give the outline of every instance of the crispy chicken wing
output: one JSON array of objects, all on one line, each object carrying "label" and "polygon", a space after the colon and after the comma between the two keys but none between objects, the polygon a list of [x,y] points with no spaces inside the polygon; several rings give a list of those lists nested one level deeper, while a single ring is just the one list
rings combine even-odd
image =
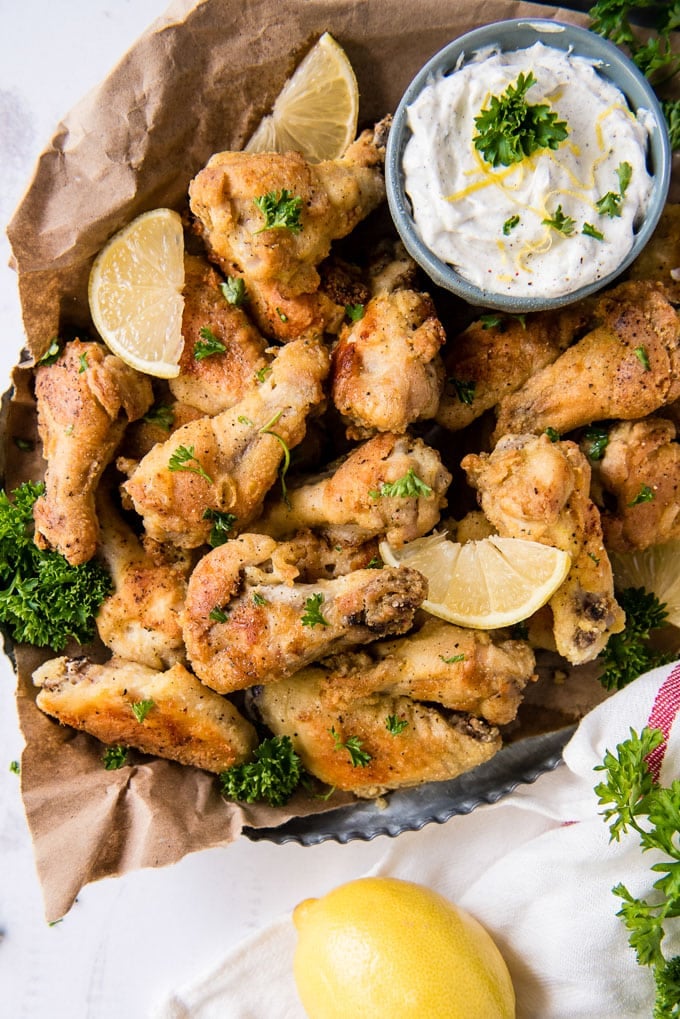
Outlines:
[{"label": "crispy chicken wing", "polygon": [[[607,445],[602,459],[592,462],[594,498],[600,504],[605,543],[608,549],[618,552],[638,550],[680,538],[680,445],[676,440],[676,427],[671,421],[655,416],[640,421],[616,423],[609,428]],[[581,448],[588,449],[590,443],[584,442]]]},{"label": "crispy chicken wing", "polygon": [[280,682],[254,689],[251,699],[263,721],[275,734],[289,736],[306,769],[323,782],[338,789],[351,791],[360,797],[374,797],[389,789],[414,786],[424,782],[451,779],[491,758],[502,746],[498,729],[478,718],[381,690],[357,696],[351,683],[345,688],[343,675],[333,670],[332,663],[329,667],[311,666]]},{"label": "crispy chicken wing", "polygon": [[606,293],[598,302],[599,324],[549,366],[537,372],[515,393],[500,402],[495,439],[511,433],[541,432],[550,426],[562,434],[597,420],[614,419],[630,420],[646,416],[680,397],[680,325],[677,313],[660,285],[641,281],[625,283]]},{"label": "crispy chicken wing", "polygon": [[589,494],[591,473],[587,460],[574,442],[553,442],[544,435],[507,435],[490,454],[468,454],[461,463],[476,491],[482,508],[500,535],[528,539],[561,548],[571,554],[572,564],[567,578],[550,600],[557,650],[570,662],[577,664],[593,660],[604,647],[611,634],[623,629],[624,615],[614,598],[611,566],[604,547],[599,513]]},{"label": "crispy chicken wing", "polygon": [[176,663],[186,661],[180,616],[186,593],[187,580],[194,562],[188,553],[158,545],[151,538],[142,542],[116,509],[109,494],[100,488],[97,498],[97,507],[101,528],[100,556],[106,564],[112,577],[114,589],[101,605],[95,620],[100,638],[117,656],[156,669],[168,668]]},{"label": "crispy chicken wing", "polygon": [[[273,502],[255,525],[255,529],[277,537],[286,537],[303,528],[318,530],[341,544],[360,544],[378,535],[385,535],[390,543],[397,546],[429,532],[439,521],[441,509],[446,505],[445,494],[451,479],[437,452],[422,441],[407,435],[381,433],[353,450],[329,476],[303,484],[288,491],[288,501]],[[388,487],[402,481],[396,492]]]},{"label": "crispy chicken wing", "polygon": [[393,569],[361,569],[336,579],[302,583],[297,582],[298,569],[293,560],[296,546],[287,547],[264,535],[244,534],[210,552],[200,560],[190,579],[184,614],[184,638],[192,667],[203,682],[222,693],[279,680],[311,662],[342,649],[393,634],[403,633],[412,626],[415,612],[426,596],[427,582],[417,571]]},{"label": "crispy chicken wing", "polygon": [[37,367],[35,385],[39,432],[47,465],[45,478],[46,492],[36,503],[34,509],[36,542],[40,547],[58,550],[73,566],[89,560],[97,549],[99,530],[95,507],[95,491],[103,471],[114,455],[128,421],[141,417],[152,403],[153,395],[149,380],[110,353],[99,343],[74,340],[66,344],[57,362]]},{"label": "crispy chicken wing", "polygon": [[[235,405],[257,384],[256,373],[270,365],[271,357],[266,355],[267,343],[249,320],[242,308],[228,302],[220,291],[220,277],[205,260],[197,256],[185,256],[184,308],[182,322],[184,346],[180,361],[180,374],[169,382],[169,387],[177,401],[195,407],[206,415],[214,415]],[[206,352],[217,347],[214,353]]]},{"label": "crispy chicken wing", "polygon": [[442,394],[436,417],[438,423],[452,431],[460,430],[521,387],[538,370],[554,362],[582,333],[590,318],[592,307],[590,302],[584,301],[553,311],[542,311],[520,317],[514,315],[483,317],[473,322],[459,335],[451,338],[444,354],[444,364],[447,383]]},{"label": "crispy chicken wing", "polygon": [[[248,759],[258,743],[256,731],[231,702],[208,689],[179,662],[165,672],[113,657],[107,664],[97,664],[84,658],[59,657],[48,661],[33,673],[33,682],[41,688],[37,698],[37,706],[62,723],[87,732],[106,744],[121,744],[151,754],[218,773]],[[135,712],[135,704],[142,719]]]},{"label": "crispy chicken wing", "polygon": [[243,530],[259,515],[266,494],[276,481],[284,456],[304,438],[308,411],[323,399],[322,383],[327,374],[329,359],[327,350],[318,342],[299,340],[281,348],[266,379],[247,393],[237,405],[211,418],[205,417],[188,423],[156,446],[135,467],[122,489],[144,521],[147,534],[159,541],[168,541],[185,548],[192,548],[208,542],[215,514],[231,514],[234,534]]},{"label": "crispy chicken wing", "polygon": [[443,368],[439,351],[446,337],[429,296],[413,290],[401,289],[372,298],[365,307],[363,316],[357,321],[343,327],[333,353],[331,373],[331,393],[334,404],[348,424],[347,433],[350,438],[362,438],[376,431],[402,433],[414,422],[433,418],[437,410],[444,379]]}]

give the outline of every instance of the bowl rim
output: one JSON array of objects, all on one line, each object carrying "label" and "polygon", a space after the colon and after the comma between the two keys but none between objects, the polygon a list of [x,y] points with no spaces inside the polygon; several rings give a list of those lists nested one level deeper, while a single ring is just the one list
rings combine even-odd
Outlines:
[{"label": "bowl rim", "polygon": [[[606,287],[616,280],[643,250],[658,222],[666,202],[670,183],[672,157],[668,132],[661,105],[650,83],[625,53],[608,40],[583,27],[554,19],[525,17],[491,22],[476,28],[452,40],[434,53],[410,81],[395,111],[386,147],[385,168],[387,202],[393,222],[406,249],[434,283],[466,300],[470,305],[514,313],[556,308],[572,303]],[[631,108],[648,110],[652,118],[647,157],[652,166],[654,184],[646,215],[629,251],[616,268],[606,275],[565,294],[551,297],[509,295],[485,290],[463,278],[452,265],[444,262],[427,247],[421,239],[413,218],[409,199],[405,192],[402,155],[410,134],[407,121],[407,109],[433,77],[452,73],[465,54],[473,55],[482,48],[496,44],[501,51],[523,50],[534,43],[515,41],[529,33],[535,36],[534,40],[592,60],[598,72],[622,91]],[[640,99],[631,99],[631,92],[639,94]]]}]

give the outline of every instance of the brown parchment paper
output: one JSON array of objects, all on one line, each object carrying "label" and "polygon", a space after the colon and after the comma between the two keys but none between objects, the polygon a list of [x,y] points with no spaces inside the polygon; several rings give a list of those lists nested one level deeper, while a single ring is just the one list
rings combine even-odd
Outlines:
[{"label": "brown parchment paper", "polygon": [[[345,49],[355,69],[361,93],[360,127],[394,109],[416,70],[446,42],[479,25],[510,17],[548,17],[585,25],[584,15],[554,7],[504,0],[208,0],[178,0],[143,35],[101,85],[88,94],[63,120],[39,160],[26,194],[8,228],[18,280],[27,347],[39,357],[56,334],[90,327],[86,290],[91,261],[110,236],[139,213],[161,205],[183,209],[189,181],[215,151],[243,146],[298,60],[323,31],[329,30]],[[239,807],[221,800],[213,776],[169,762],[131,755],[132,766],[109,772],[102,767],[100,743],[54,722],[37,710],[30,672],[47,656],[31,648],[16,647],[18,710],[26,744],[21,767],[23,797],[48,921],[64,915],[85,883],[140,867],[168,865],[194,851],[236,840],[245,825],[269,828],[297,815],[336,806],[300,794],[284,809]],[[40,455],[20,454],[11,436],[32,434],[34,419],[28,369],[19,366],[14,373],[14,400],[6,409],[3,448],[6,488],[42,474]]]}]

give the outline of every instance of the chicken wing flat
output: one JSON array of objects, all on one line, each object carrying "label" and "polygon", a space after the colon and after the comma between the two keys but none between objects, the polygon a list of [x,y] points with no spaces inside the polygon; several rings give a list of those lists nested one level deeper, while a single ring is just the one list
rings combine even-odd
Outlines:
[{"label": "chicken wing flat", "polygon": [[444,355],[444,365],[447,382],[441,397],[436,417],[438,423],[453,432],[462,429],[525,384],[534,372],[554,362],[583,332],[592,314],[592,303],[584,301],[557,310],[538,312],[524,316],[505,315],[485,316],[473,322],[459,335],[451,338]]},{"label": "chicken wing flat", "polygon": [[[287,296],[316,292],[320,281],[317,265],[329,254],[331,242],[348,235],[359,222],[383,201],[385,194],[383,170],[384,147],[370,130],[358,138],[340,159],[311,164],[299,153],[262,153],[226,152],[215,154],[189,185],[190,204],[211,257],[229,274],[236,270],[243,274],[247,283],[276,281]],[[267,195],[279,202],[292,201],[293,207],[285,227],[278,216],[273,226],[261,209]]]},{"label": "chicken wing flat", "polygon": [[[609,428],[607,444],[602,459],[592,462],[595,500],[602,505],[601,513],[605,542],[608,549],[618,552],[638,550],[680,538],[680,445],[676,440],[676,428],[672,422],[659,417],[652,416],[641,421],[616,423]],[[585,439],[581,448],[588,450],[590,443]]]},{"label": "chicken wing flat", "polygon": [[329,476],[289,489],[287,501],[273,502],[257,522],[254,529],[278,537],[287,537],[304,528],[317,530],[342,545],[356,545],[383,534],[392,545],[397,546],[428,533],[439,521],[451,475],[443,465],[437,451],[411,436],[381,433],[354,449]]},{"label": "chicken wing flat", "polygon": [[188,423],[174,432],[166,441],[155,446],[133,469],[122,490],[143,519],[147,534],[160,542],[168,541],[186,549],[208,543],[215,515],[229,513],[234,533],[244,530],[261,511],[265,495],[275,483],[285,455],[304,438],[308,411],[323,399],[322,383],[328,372],[329,354],[319,342],[299,340],[281,348],[266,379],[247,393],[237,405],[213,417],[204,417]]},{"label": "chicken wing flat", "polygon": [[231,702],[208,689],[179,663],[166,671],[157,671],[142,665],[115,658],[102,665],[80,658],[59,657],[48,661],[33,673],[33,682],[41,688],[37,698],[38,707],[62,723],[87,732],[106,744],[121,744],[151,754],[218,773],[248,759],[258,742],[255,729],[237,710]]},{"label": "chicken wing flat", "polygon": [[114,507],[112,498],[100,488],[97,497],[97,507],[101,530],[99,556],[106,564],[113,581],[113,592],[102,602],[95,621],[100,639],[116,656],[160,670],[185,661],[184,643],[180,618],[193,561],[188,553],[158,545],[150,539],[143,543]]},{"label": "chicken wing flat", "polygon": [[564,433],[594,421],[610,419],[630,420],[646,416],[680,397],[680,324],[677,312],[659,284],[636,281],[625,283],[606,293],[598,302],[598,325],[550,365],[537,372],[515,393],[499,402],[495,441],[506,434],[544,431],[548,426]]},{"label": "chicken wing flat", "polygon": [[296,582],[298,571],[292,560],[295,548],[286,548],[265,535],[245,534],[211,551],[200,560],[189,581],[184,616],[184,638],[192,668],[204,683],[222,693],[276,681],[329,654],[388,635],[404,633],[413,626],[414,614],[428,593],[426,581],[418,571],[393,569],[364,569],[330,580],[319,580],[312,584]]},{"label": "chicken wing flat", "polygon": [[362,438],[376,431],[402,433],[414,422],[433,418],[437,410],[444,379],[443,367],[439,353],[446,337],[429,296],[413,290],[397,290],[372,298],[365,307],[363,316],[357,321],[343,327],[333,353],[331,373],[331,395],[336,408],[348,423],[347,435],[351,438]]},{"label": "chicken wing flat", "polygon": [[205,415],[214,415],[233,406],[243,398],[247,391],[257,384],[257,372],[267,367],[272,359],[265,354],[268,344],[249,320],[241,307],[229,303],[220,290],[220,277],[207,261],[197,256],[185,256],[184,308],[182,322],[184,346],[180,360],[180,374],[168,383],[176,401],[195,407]]},{"label": "chicken wing flat", "polygon": [[353,689],[345,690],[342,674],[319,666],[311,666],[280,682],[255,689],[251,699],[263,722],[277,735],[288,735],[307,770],[327,785],[352,792],[359,797],[374,797],[390,789],[419,785],[424,782],[451,779],[491,758],[502,746],[498,729],[475,717],[448,711],[435,705],[421,703],[406,697],[377,691],[357,698]]},{"label": "chicken wing flat", "polygon": [[614,598],[611,566],[604,546],[600,515],[589,494],[591,474],[588,462],[576,444],[569,441],[553,442],[545,434],[506,436],[490,454],[467,454],[461,465],[475,488],[484,513],[502,536],[523,538],[560,548],[570,553],[573,562],[566,579],[549,602],[553,615],[555,644],[560,654],[573,664],[591,661],[600,653],[611,635],[624,627],[624,614]]},{"label": "chicken wing flat", "polygon": [[58,360],[52,364],[39,366],[34,374],[39,432],[47,465],[44,495],[37,500],[34,509],[36,543],[41,547],[58,550],[73,566],[88,561],[97,549],[99,530],[95,507],[95,492],[103,471],[111,460],[121,439],[127,422],[141,417],[152,403],[153,395],[149,379],[128,366],[98,343],[74,340],[66,344]]}]

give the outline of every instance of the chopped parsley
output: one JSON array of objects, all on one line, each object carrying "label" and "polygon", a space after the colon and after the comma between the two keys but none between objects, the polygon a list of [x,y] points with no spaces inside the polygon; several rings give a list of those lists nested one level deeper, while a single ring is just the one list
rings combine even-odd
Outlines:
[{"label": "chopped parsley", "polygon": [[281,308],[277,306],[275,310],[282,323],[288,322],[288,317],[285,312],[283,312]]},{"label": "chopped parsley", "polygon": [[124,766],[127,762],[128,747],[120,745],[114,745],[106,748],[102,758],[105,770],[116,770]]},{"label": "chopped parsley", "polygon": [[450,664],[457,663],[461,662],[465,660],[465,653],[461,653],[448,657],[441,655],[439,656],[442,661],[446,664]]},{"label": "chopped parsley", "polygon": [[649,502],[653,500],[655,495],[653,490],[650,486],[643,484],[638,493],[628,505],[630,507],[646,502]]},{"label": "chopped parsley", "polygon": [[651,368],[647,351],[644,346],[637,346],[634,352],[639,361],[645,370],[650,372]]},{"label": "chopped parsley", "polygon": [[386,728],[391,735],[399,735],[410,725],[406,719],[401,719],[396,715],[388,715],[386,719]]},{"label": "chopped parsley", "polygon": [[230,513],[210,508],[206,508],[201,519],[212,521],[212,526],[208,540],[209,544],[214,548],[224,544],[229,538],[234,525],[237,521],[237,517]]},{"label": "chopped parsley", "polygon": [[548,425],[544,431],[550,440],[550,441],[554,443],[560,440],[560,433],[554,428]]},{"label": "chopped parsley", "polygon": [[234,306],[239,307],[243,305],[247,299],[246,288],[244,278],[228,276],[224,282],[220,283],[220,289],[223,296],[228,303]]},{"label": "chopped parsley", "polygon": [[194,360],[199,361],[216,354],[226,352],[226,345],[219,339],[209,327],[205,326],[200,329],[199,333],[200,339],[196,341],[193,354]]},{"label": "chopped parsley", "polygon": [[417,476],[413,468],[409,468],[405,475],[393,482],[383,482],[378,490],[373,490],[369,493],[372,498],[386,497],[405,498],[427,497],[432,495],[433,489]]},{"label": "chopped parsley", "polygon": [[586,221],[583,225],[581,233],[586,236],[589,236],[595,239],[600,241],[604,240],[604,234],[596,228],[591,224]]},{"label": "chopped parsley", "polygon": [[79,356],[79,366],[78,373],[84,373],[88,369],[89,365],[88,362],[87,351]]},{"label": "chopped parsley", "polygon": [[466,381],[461,380],[455,377],[448,377],[448,383],[453,386],[457,397],[460,402],[466,405],[471,405],[474,400],[476,389],[476,383],[474,380]]},{"label": "chopped parsley", "polygon": [[369,561],[366,565],[365,569],[381,569],[384,567],[384,563],[381,557],[375,554]]},{"label": "chopped parsley", "polygon": [[143,416],[143,421],[161,428],[169,433],[174,424],[175,418],[173,409],[169,405],[163,404],[156,404]]},{"label": "chopped parsley", "polygon": [[302,229],[300,217],[303,202],[301,197],[293,195],[285,187],[280,191],[271,191],[264,195],[253,199],[254,203],[264,218],[264,225],[254,233],[260,233],[269,229],[286,229],[293,233],[299,233]]},{"label": "chopped parsley", "polygon": [[211,478],[204,470],[199,460],[196,456],[194,446],[179,446],[170,457],[168,463],[168,469],[172,472],[179,472],[184,471],[197,474],[206,480],[209,484],[213,483]]},{"label": "chopped parsley", "polygon": [[59,358],[61,354],[61,350],[60,343],[58,338],[53,338],[44,354],[38,359],[37,363],[38,365],[47,366],[56,362]]},{"label": "chopped parsley", "polygon": [[15,445],[20,451],[25,452],[30,452],[34,450],[35,446],[34,441],[18,436],[14,436],[13,439]]},{"label": "chopped parsley", "polygon": [[287,506],[290,507],[285,479],[291,463],[291,451],[286,441],[280,434],[273,430],[273,425],[275,425],[282,415],[283,411],[278,411],[260,430],[260,434],[265,434],[273,436],[278,442],[282,448],[284,456],[280,472],[280,477],[282,492],[282,497]]},{"label": "chopped parsley", "polygon": [[291,740],[288,736],[276,736],[263,740],[254,752],[255,760],[235,765],[221,773],[218,778],[221,794],[228,799],[248,803],[265,802],[274,807],[286,804],[301,781],[303,771],[300,758],[294,749]]},{"label": "chopped parsley", "polygon": [[506,220],[503,225],[502,231],[505,236],[508,236],[511,232],[520,223],[520,217],[517,213]]},{"label": "chopped parsley", "polygon": [[603,671],[599,678],[602,685],[608,690],[619,690],[626,686],[643,673],[656,666],[667,663],[672,657],[652,647],[649,642],[651,632],[665,626],[667,617],[666,608],[653,593],[648,592],[643,588],[627,588],[617,594],[617,601],[626,614],[625,630],[611,635],[598,660],[603,666]]},{"label": "chopped parsley", "polygon": [[510,84],[502,95],[491,97],[488,107],[484,107],[474,122],[478,132],[473,138],[474,146],[491,166],[508,165],[520,162],[540,149],[556,149],[568,136],[567,122],[557,120],[557,114],[546,104],[528,105],[525,98],[527,91],[537,81],[531,70],[526,76],[522,71],[514,84]]},{"label": "chopped parsley", "polygon": [[479,316],[479,320],[484,330],[501,326],[504,322],[504,318],[502,315],[494,314],[488,314]]},{"label": "chopped parsley", "polygon": [[552,217],[547,217],[542,220],[542,224],[545,225],[566,236],[570,236],[574,233],[575,221],[572,217],[563,213],[561,204],[559,204],[556,209]]},{"label": "chopped parsley", "polygon": [[363,742],[358,736],[351,736],[343,742],[341,738],[333,726],[329,731],[333,738],[334,742],[334,751],[347,750],[353,767],[366,767],[372,759],[372,755],[362,749]]},{"label": "chopped parsley", "polygon": [[605,427],[597,426],[592,426],[585,431],[583,435],[583,440],[585,444],[585,451],[588,458],[595,461],[601,460],[609,443],[609,436],[608,431]]},{"label": "chopped parsley", "polygon": [[215,606],[209,613],[209,617],[212,621],[220,623],[226,622],[228,618],[228,614],[223,608],[219,606]]},{"label": "chopped parsley", "polygon": [[12,760],[9,765],[9,769],[11,773],[18,775],[20,774],[20,764],[18,760]]},{"label": "chopped parsley", "polygon": [[323,615],[321,611],[321,605],[325,599],[321,592],[318,592],[306,599],[304,606],[304,612],[301,618],[302,625],[313,627],[317,625],[328,626],[330,625],[328,621]]},{"label": "chopped parsley", "polygon": [[365,312],[365,308],[363,304],[360,303],[356,304],[349,304],[345,306],[345,312],[351,322],[356,322],[362,319]]},{"label": "chopped parsley", "polygon": [[259,369],[255,373],[255,378],[258,383],[263,383],[272,371],[271,365],[266,365]]},{"label": "chopped parsley", "polygon": [[155,705],[154,699],[146,699],[134,702],[133,702],[131,706],[135,717],[140,724],[144,721],[151,710]]},{"label": "chopped parsley", "polygon": [[267,604],[267,600],[261,593],[257,591],[253,593],[252,599],[254,604],[259,607],[265,606]]}]

